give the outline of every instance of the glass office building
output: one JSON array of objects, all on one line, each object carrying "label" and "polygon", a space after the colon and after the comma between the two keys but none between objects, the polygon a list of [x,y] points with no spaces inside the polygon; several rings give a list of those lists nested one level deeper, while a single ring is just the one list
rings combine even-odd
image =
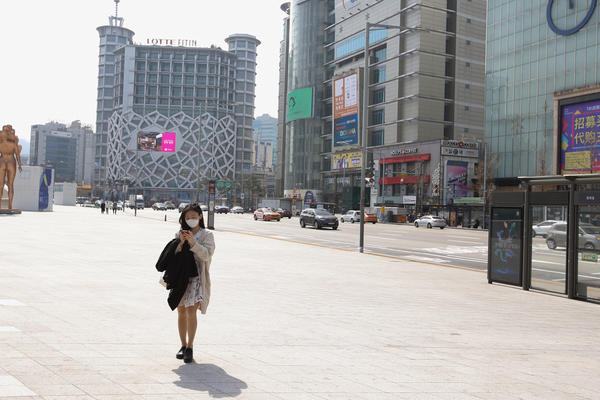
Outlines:
[{"label": "glass office building", "polygon": [[599,11],[594,9],[595,1],[558,1],[538,0],[521,1],[515,0],[488,0],[488,16],[486,74],[486,141],[492,154],[491,163],[499,184],[506,178],[529,175],[544,175],[560,173],[558,156],[559,142],[557,132],[559,113],[557,98],[565,93],[589,95],[599,78],[600,56],[598,49],[600,42]]}]

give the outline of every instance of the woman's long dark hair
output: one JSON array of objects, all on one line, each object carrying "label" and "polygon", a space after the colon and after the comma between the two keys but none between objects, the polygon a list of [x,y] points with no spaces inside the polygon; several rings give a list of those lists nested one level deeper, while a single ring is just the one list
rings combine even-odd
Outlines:
[{"label": "woman's long dark hair", "polygon": [[205,229],[204,219],[202,210],[199,204],[197,203],[191,203],[184,208],[181,213],[179,220],[181,227],[182,230],[192,230],[185,221],[185,216],[188,211],[194,211],[198,213],[202,218],[199,221],[199,226],[203,229]]}]

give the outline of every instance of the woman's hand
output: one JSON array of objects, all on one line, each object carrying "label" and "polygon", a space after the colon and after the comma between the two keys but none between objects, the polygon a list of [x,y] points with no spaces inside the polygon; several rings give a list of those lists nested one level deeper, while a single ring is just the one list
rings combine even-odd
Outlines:
[{"label": "woman's hand", "polygon": [[193,247],[196,243],[192,233],[188,231],[184,231],[186,232],[183,232],[183,240],[187,241],[189,244],[190,248]]}]

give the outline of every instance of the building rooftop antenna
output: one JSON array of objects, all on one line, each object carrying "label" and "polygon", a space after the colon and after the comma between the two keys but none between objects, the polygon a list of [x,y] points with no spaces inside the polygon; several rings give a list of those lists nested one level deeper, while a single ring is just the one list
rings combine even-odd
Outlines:
[{"label": "building rooftop antenna", "polygon": [[109,17],[110,25],[113,26],[123,26],[123,18],[118,16],[118,7],[120,0],[113,0],[115,4],[115,15]]}]

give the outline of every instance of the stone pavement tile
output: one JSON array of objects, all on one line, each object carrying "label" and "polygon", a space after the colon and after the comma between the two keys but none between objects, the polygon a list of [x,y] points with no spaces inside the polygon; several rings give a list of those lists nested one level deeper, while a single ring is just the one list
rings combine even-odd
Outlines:
[{"label": "stone pavement tile", "polygon": [[41,385],[39,384],[48,385],[67,385],[71,382],[66,381],[62,376],[50,373],[45,374],[16,374],[14,375],[19,381],[28,386],[33,385]]},{"label": "stone pavement tile", "polygon": [[28,387],[36,393],[42,396],[50,395],[61,396],[80,395],[84,395],[85,393],[77,387],[73,385],[67,384],[45,384],[42,379],[42,383],[33,384],[29,384]]},{"label": "stone pavement tile", "polygon": [[86,393],[94,397],[98,395],[122,395],[131,394],[132,392],[123,387],[123,385],[112,383],[108,384],[78,384],[77,387]]},{"label": "stone pavement tile", "polygon": [[94,397],[87,395],[78,395],[74,396],[43,396],[43,400],[94,400]]}]

